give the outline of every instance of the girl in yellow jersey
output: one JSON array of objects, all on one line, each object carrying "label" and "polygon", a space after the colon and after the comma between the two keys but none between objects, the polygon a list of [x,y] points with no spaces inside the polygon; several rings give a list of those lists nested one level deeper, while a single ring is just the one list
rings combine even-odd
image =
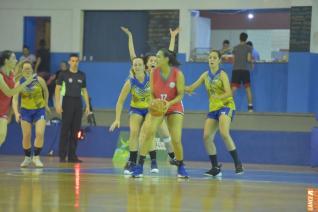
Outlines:
[{"label": "girl in yellow jersey", "polygon": [[[127,164],[124,169],[124,174],[129,175],[132,173],[132,169],[135,165],[137,160],[138,146],[138,139],[140,130],[144,120],[148,113],[148,108],[150,100],[150,91],[149,76],[146,72],[144,62],[142,58],[137,58],[137,57],[132,60],[132,68],[133,74],[125,83],[122,89],[116,105],[116,118],[110,127],[110,131],[120,127],[121,116],[123,105],[129,93],[131,93],[130,113],[130,121],[129,125],[130,129],[129,144],[130,156]],[[151,173],[158,173],[157,162],[152,160],[151,163]]]},{"label": "girl in yellow jersey", "polygon": [[[170,159],[169,161],[171,165],[177,165],[177,162],[175,158],[175,154],[171,142],[171,138],[167,125],[166,120],[164,120],[160,126],[157,132],[160,138],[160,139],[164,144]],[[151,71],[156,68],[157,64],[157,59],[156,54],[149,54],[149,53],[145,55],[144,59],[146,67],[146,71],[147,71],[149,75]],[[136,57],[136,53],[134,47],[133,38],[132,34],[129,30],[128,28],[122,27],[121,26],[122,31],[128,36],[128,46],[130,58],[131,60]],[[175,47],[175,42],[176,38],[179,33],[179,28],[173,29],[175,30],[170,29],[170,35],[169,50],[173,52]],[[152,160],[156,160],[156,144],[155,139],[151,146],[149,152],[150,157]],[[153,167],[155,167],[155,164],[153,164]]]},{"label": "girl in yellow jersey", "polygon": [[220,68],[221,54],[217,51],[213,49],[209,55],[209,65],[210,69],[202,74],[198,80],[191,85],[186,87],[186,92],[191,93],[202,84],[204,83],[209,97],[209,112],[206,119],[204,129],[204,141],[212,166],[210,170],[205,173],[205,175],[212,176],[222,176],[221,167],[217,161],[217,154],[214,139],[216,133],[219,128],[220,134],[224,141],[228,150],[233,158],[235,165],[236,174],[242,174],[243,172],[242,164],[238,157],[236,147],[229,131],[231,122],[235,112],[235,106],[228,77],[225,71]]},{"label": "girl in yellow jersey", "polygon": [[[46,110],[49,111],[49,109],[47,105],[48,101],[48,90],[45,82],[42,78],[38,76],[34,76],[34,80],[24,89],[18,94],[14,96],[13,101],[13,108],[17,122],[21,121],[21,125],[23,136],[23,147],[25,154],[25,160],[21,163],[20,167],[27,167],[33,162],[36,167],[41,168],[44,166],[40,159],[39,155],[43,146],[45,126],[46,126]],[[22,62],[22,77],[16,85],[22,84],[25,80],[27,78],[33,74],[32,64],[28,61]],[[35,124],[35,128],[36,134],[34,146],[34,154],[31,160],[31,138],[32,126],[33,122]],[[19,111],[18,107],[18,99],[19,95],[21,99],[21,106]]]}]

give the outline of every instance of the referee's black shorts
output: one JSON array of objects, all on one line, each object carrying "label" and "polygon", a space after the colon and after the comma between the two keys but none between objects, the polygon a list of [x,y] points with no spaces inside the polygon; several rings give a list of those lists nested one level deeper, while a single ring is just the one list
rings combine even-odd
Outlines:
[{"label": "referee's black shorts", "polygon": [[231,82],[231,86],[234,87],[239,88],[243,83],[244,87],[250,87],[250,71],[248,70],[233,70],[232,75]]}]

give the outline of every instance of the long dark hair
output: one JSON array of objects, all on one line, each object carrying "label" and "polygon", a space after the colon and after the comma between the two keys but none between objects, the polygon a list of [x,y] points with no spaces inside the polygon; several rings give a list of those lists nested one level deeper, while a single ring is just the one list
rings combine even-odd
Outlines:
[{"label": "long dark hair", "polygon": [[9,50],[6,50],[2,52],[0,58],[0,67],[4,66],[5,65],[5,61],[6,59],[9,60],[13,52]]},{"label": "long dark hair", "polygon": [[164,57],[168,57],[169,58],[169,62],[168,62],[170,66],[173,66],[177,67],[181,64],[180,63],[177,59],[176,57],[176,53],[167,49],[163,48],[165,49],[161,49],[158,51],[161,51],[163,53]]},{"label": "long dark hair", "polygon": [[147,70],[151,69],[151,67],[147,67],[149,66],[147,64],[151,56],[152,57],[156,57],[156,54],[152,52],[149,52],[144,55],[146,56],[143,56],[145,66]]}]

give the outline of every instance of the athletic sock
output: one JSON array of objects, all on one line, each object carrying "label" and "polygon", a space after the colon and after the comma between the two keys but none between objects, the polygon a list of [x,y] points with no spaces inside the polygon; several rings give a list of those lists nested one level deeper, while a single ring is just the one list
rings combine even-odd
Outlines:
[{"label": "athletic sock", "polygon": [[129,161],[135,163],[137,162],[137,159],[138,151],[130,151],[130,154]]},{"label": "athletic sock", "polygon": [[139,163],[138,164],[142,166],[144,165],[144,161],[146,157],[147,156],[144,156],[140,155],[139,158]]},{"label": "athletic sock", "polygon": [[210,160],[212,167],[212,168],[217,167],[218,163],[217,159],[217,155],[209,155]]},{"label": "athletic sock", "polygon": [[241,162],[240,159],[239,161],[237,150],[236,149],[228,152],[231,154],[231,155],[235,164],[235,166],[242,163]]},{"label": "athletic sock", "polygon": [[40,153],[42,149],[42,148],[35,147],[34,150],[34,156],[36,156],[40,155]]},{"label": "athletic sock", "polygon": [[149,153],[151,161],[152,160],[156,160],[156,150],[151,151]]},{"label": "athletic sock", "polygon": [[25,156],[30,157],[31,157],[31,148],[27,149],[24,149]]}]

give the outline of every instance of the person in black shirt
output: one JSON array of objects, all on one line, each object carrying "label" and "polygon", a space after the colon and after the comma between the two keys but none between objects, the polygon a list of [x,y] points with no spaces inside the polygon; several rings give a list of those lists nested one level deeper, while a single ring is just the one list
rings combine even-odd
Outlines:
[{"label": "person in black shirt", "polygon": [[63,61],[65,60],[61,61],[59,70],[56,71],[55,75],[52,75],[56,77],[53,79],[57,80],[60,74],[60,73],[64,72],[68,70],[68,65],[67,61]]},{"label": "person in black shirt", "polygon": [[[78,163],[83,161],[79,160],[76,154],[77,142],[76,134],[80,129],[81,125],[82,111],[82,101],[81,97],[83,95],[86,107],[85,112],[87,116],[90,112],[89,100],[88,93],[86,87],[86,78],[83,72],[78,70],[79,56],[76,54],[71,54],[68,62],[70,66],[68,70],[59,74],[56,84],[55,92],[56,110],[58,114],[62,114],[62,124],[60,137],[59,152],[60,162],[66,162],[66,156],[68,156],[68,162],[73,162]],[[65,85],[65,96],[64,94],[62,105],[60,96],[61,94],[61,86],[64,81]]]},{"label": "person in black shirt", "polygon": [[35,69],[36,73],[42,73],[40,72],[49,73],[50,71],[50,52],[48,48],[46,48],[45,40],[43,39],[41,39],[39,45],[40,43],[40,47],[37,51],[36,56],[37,57],[36,62]]},{"label": "person in black shirt", "polygon": [[58,78],[60,73],[68,70],[68,65],[67,61],[61,61],[59,68],[60,69],[56,71],[55,74],[51,75],[47,81],[46,82],[48,87],[49,93],[49,105],[55,105],[54,90],[55,92],[56,82]]}]

